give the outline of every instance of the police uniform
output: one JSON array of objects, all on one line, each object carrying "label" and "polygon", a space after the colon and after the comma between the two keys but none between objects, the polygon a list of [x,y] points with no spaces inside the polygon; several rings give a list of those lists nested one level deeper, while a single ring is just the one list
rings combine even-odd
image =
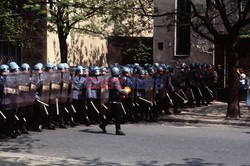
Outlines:
[{"label": "police uniform", "polygon": [[[109,83],[109,98],[110,106],[112,114],[115,120],[115,123],[116,135],[125,135],[125,133],[121,131],[121,127],[122,113],[121,101],[120,96],[123,95],[127,95],[127,92],[122,89],[120,80],[119,79],[119,73],[120,71],[118,67],[113,67],[111,70],[112,78],[110,78]],[[106,131],[105,127],[107,126],[101,124],[100,127],[102,128],[103,132],[107,132]]]}]

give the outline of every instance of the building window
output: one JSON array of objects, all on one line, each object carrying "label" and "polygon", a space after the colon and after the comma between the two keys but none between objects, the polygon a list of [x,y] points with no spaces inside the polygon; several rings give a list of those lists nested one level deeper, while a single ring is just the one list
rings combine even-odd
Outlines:
[{"label": "building window", "polygon": [[19,42],[14,42],[0,41],[0,64],[7,64],[12,61],[16,61],[14,62],[20,63],[21,55],[21,47]]},{"label": "building window", "polygon": [[176,34],[176,55],[190,55],[190,27],[189,22],[191,18],[190,19],[190,14],[191,8],[189,0],[177,0],[177,12],[182,14],[177,15],[177,19]]},{"label": "building window", "polygon": [[161,43],[158,43],[158,50],[163,50],[163,42],[159,42]]}]

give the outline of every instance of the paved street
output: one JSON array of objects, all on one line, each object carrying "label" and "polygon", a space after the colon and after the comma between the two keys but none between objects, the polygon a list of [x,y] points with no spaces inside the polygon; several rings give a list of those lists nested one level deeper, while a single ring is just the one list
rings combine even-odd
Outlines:
[{"label": "paved street", "polygon": [[135,165],[144,166],[151,165],[156,166],[160,165],[179,166],[190,166],[201,165],[208,166],[212,165],[219,166],[250,166],[250,159],[249,155],[250,143],[250,128],[239,128],[224,126],[208,126],[194,125],[190,126],[181,124],[176,125],[165,123],[155,123],[153,124],[132,124],[122,125],[123,129],[126,133],[126,136],[118,136],[114,135],[114,124],[108,127],[108,134],[102,134],[97,126],[79,126],[75,128],[63,129],[58,129],[55,131],[46,130],[41,133],[37,133],[31,132],[30,135],[23,135],[16,139],[0,140],[0,165],[6,165],[8,166],[17,165],[93,165],[114,166],[119,165]]}]

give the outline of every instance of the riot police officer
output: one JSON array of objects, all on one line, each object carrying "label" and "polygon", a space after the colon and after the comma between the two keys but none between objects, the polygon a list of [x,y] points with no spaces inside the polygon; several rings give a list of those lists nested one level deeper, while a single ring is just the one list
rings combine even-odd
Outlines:
[{"label": "riot police officer", "polygon": [[101,91],[100,82],[98,78],[100,75],[100,68],[98,67],[91,67],[90,70],[90,75],[87,79],[86,90],[87,88],[87,99],[88,115],[90,119],[90,121],[97,123],[100,122],[101,114],[102,113],[101,110],[100,97]]},{"label": "riot police officer", "polygon": [[35,97],[34,110],[31,117],[32,125],[34,129],[34,131],[41,132],[42,130],[42,120],[46,119],[48,118],[46,113],[44,109],[46,107],[37,101],[39,100],[40,102],[43,92],[42,93],[43,89],[43,64],[41,63],[37,63],[34,67],[32,73],[32,82],[35,86],[36,91],[35,93]]},{"label": "riot police officer", "polygon": [[30,66],[26,63],[25,63],[21,65],[21,69],[18,79],[19,77],[19,106],[17,114],[18,118],[19,117],[18,129],[24,134],[28,134],[28,132],[26,129],[26,125],[27,119],[28,121],[29,123],[29,119],[26,118],[28,117],[28,113],[30,114],[32,110],[33,103],[30,102],[30,80],[31,82],[30,77],[31,73],[30,72]]},{"label": "riot police officer", "polygon": [[134,87],[133,83],[131,79],[131,72],[130,68],[126,67],[123,67],[122,72],[121,85],[124,90],[125,87],[129,87],[132,91],[127,97],[126,95],[122,102],[123,105],[126,113],[127,117],[124,118],[130,118],[127,120],[129,120],[133,123],[135,120],[135,115],[133,107],[134,98],[133,93],[134,95],[133,91],[134,93]]},{"label": "riot police officer", "polygon": [[[4,97],[5,80],[6,74],[10,73],[9,72],[9,66],[5,64],[2,64],[0,67],[0,88],[1,104],[0,102],[1,110],[3,111],[0,117],[0,133],[6,134],[12,138],[16,138],[16,137],[15,133],[11,130],[10,125],[9,123],[12,121],[7,121],[6,113],[8,114],[7,112],[8,110],[5,111],[4,106],[4,101],[5,95]],[[4,134],[1,138],[5,138]]]},{"label": "riot police officer", "polygon": [[9,65],[10,70],[10,74],[5,75],[5,80],[6,92],[4,92],[4,96],[6,99],[3,104],[4,106],[3,110],[4,109],[7,119],[6,118],[7,131],[7,135],[11,137],[11,138],[15,138],[19,135],[21,135],[21,133],[17,127],[17,122],[19,119],[16,114],[17,114],[18,104],[19,106],[19,102],[18,100],[19,98],[18,93],[19,95],[18,84],[18,75],[19,67],[15,62],[11,62]]},{"label": "riot police officer", "polygon": [[57,66],[59,73],[61,79],[60,82],[61,89],[59,101],[60,117],[63,120],[60,120],[66,123],[71,125],[71,127],[72,127],[76,126],[76,122],[75,124],[73,116],[73,111],[67,107],[68,97],[69,90],[70,78],[70,74],[68,70],[68,66],[67,63],[61,63]]},{"label": "riot police officer", "polygon": [[[121,95],[128,95],[128,93],[124,90],[121,87],[121,83],[119,79],[120,71],[121,70],[117,67],[113,67],[111,70],[111,74],[112,76],[109,81],[109,99],[112,115],[114,117],[115,121],[116,135],[125,135],[125,134],[121,129],[122,112],[121,103]],[[103,130],[104,133],[106,133],[106,125],[105,123],[101,123],[99,127]]]},{"label": "riot police officer", "polygon": [[72,95],[73,101],[72,103],[75,108],[76,112],[74,118],[77,123],[84,123],[88,126],[90,125],[90,121],[86,111],[87,111],[87,102],[86,104],[87,98],[87,83],[88,69],[82,66],[77,66],[75,73],[75,76],[73,80],[73,88]]}]

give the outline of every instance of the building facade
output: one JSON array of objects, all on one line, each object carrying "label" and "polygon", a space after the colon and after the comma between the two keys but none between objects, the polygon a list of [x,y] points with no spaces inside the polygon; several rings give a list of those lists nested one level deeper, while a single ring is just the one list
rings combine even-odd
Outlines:
[{"label": "building facade", "polygon": [[[154,17],[154,41],[153,48],[154,62],[170,64],[173,63],[179,63],[183,62],[188,63],[196,62],[201,63],[214,64],[215,59],[214,56],[214,48],[213,44],[202,38],[192,31],[189,26],[179,24],[175,22],[177,16],[164,16],[160,17]],[[190,12],[190,7],[187,0],[154,0],[155,15],[163,14],[167,12],[171,12],[176,10],[184,12]]]}]

